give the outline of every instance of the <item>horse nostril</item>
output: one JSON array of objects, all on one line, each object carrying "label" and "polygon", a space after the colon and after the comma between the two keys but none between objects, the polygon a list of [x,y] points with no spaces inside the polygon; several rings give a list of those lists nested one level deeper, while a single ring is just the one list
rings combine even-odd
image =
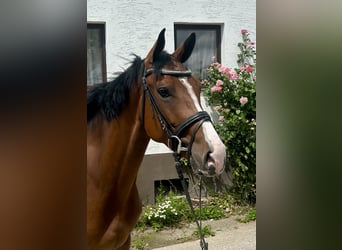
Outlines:
[{"label": "horse nostril", "polygon": [[208,165],[208,172],[211,176],[212,175],[215,173],[215,167],[212,165]]},{"label": "horse nostril", "polygon": [[208,175],[213,176],[211,175],[215,175],[216,171],[215,165],[215,161],[212,156],[212,152],[210,150],[206,155],[205,161],[206,163],[206,168]]},{"label": "horse nostril", "polygon": [[210,150],[206,155],[206,159],[205,159],[209,168],[210,165],[215,165],[215,161],[212,156],[212,152]]}]

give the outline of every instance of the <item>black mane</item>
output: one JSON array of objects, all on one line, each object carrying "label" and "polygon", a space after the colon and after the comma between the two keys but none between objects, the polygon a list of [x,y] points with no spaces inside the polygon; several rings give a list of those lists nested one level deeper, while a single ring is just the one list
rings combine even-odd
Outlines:
[{"label": "black mane", "polygon": [[[139,56],[135,56],[129,68],[117,76],[114,80],[107,83],[102,83],[97,85],[87,92],[87,122],[89,122],[95,117],[98,112],[101,112],[106,118],[109,121],[119,116],[123,108],[129,101],[129,96],[130,90],[134,82],[140,82],[138,77],[141,77],[142,71],[143,60]],[[171,60],[171,56],[165,52],[162,52],[157,60],[153,63],[153,67],[157,70],[157,76],[159,70],[167,63]]]}]

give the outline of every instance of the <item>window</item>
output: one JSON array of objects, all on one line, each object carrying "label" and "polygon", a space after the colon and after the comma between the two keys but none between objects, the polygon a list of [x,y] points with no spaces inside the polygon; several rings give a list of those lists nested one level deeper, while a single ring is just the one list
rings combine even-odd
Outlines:
[{"label": "window", "polygon": [[87,26],[87,85],[91,85],[102,82],[106,81],[106,69],[105,46],[105,25],[103,22],[102,24],[88,23]]},{"label": "window", "polygon": [[185,64],[188,67],[193,71],[195,77],[202,80],[206,77],[206,69],[212,62],[221,62],[221,25],[213,25],[191,24],[174,24],[175,36],[175,47],[177,48],[192,32],[196,32],[196,44],[191,56]]}]

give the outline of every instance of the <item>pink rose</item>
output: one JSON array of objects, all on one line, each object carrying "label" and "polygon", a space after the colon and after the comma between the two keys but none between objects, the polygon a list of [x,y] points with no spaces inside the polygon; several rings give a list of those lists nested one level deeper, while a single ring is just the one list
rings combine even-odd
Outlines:
[{"label": "pink rose", "polygon": [[221,88],[223,87],[219,86],[216,85],[212,87],[211,90],[213,92],[220,91],[223,89]]},{"label": "pink rose", "polygon": [[242,73],[245,69],[245,68],[244,65],[240,66],[240,70]]},{"label": "pink rose", "polygon": [[228,77],[231,70],[229,67],[220,66],[219,68],[218,66],[218,71],[221,73],[225,73]]},{"label": "pink rose", "polygon": [[228,77],[231,71],[231,69],[227,67],[226,69],[225,67],[225,73]]},{"label": "pink rose", "polygon": [[219,65],[218,70],[220,73],[224,73],[226,69],[224,66],[220,66]]},{"label": "pink rose", "polygon": [[249,64],[246,68],[246,72],[250,73],[251,72],[253,71],[253,67],[250,65]]},{"label": "pink rose", "polygon": [[248,32],[248,30],[246,29],[241,29],[241,34],[249,33]]},{"label": "pink rose", "polygon": [[216,82],[216,86],[222,86],[223,85],[223,81],[221,80],[217,80]]},{"label": "pink rose", "polygon": [[256,42],[252,41],[248,43],[247,48],[250,48],[254,46],[256,44],[254,43]]},{"label": "pink rose", "polygon": [[239,101],[240,101],[240,102],[242,106],[246,104],[248,102],[248,98],[246,97],[244,97],[242,96]]},{"label": "pink rose", "polygon": [[224,116],[220,116],[219,115],[218,120],[222,122],[224,120]]},{"label": "pink rose", "polygon": [[228,75],[229,79],[232,80],[237,80],[238,78],[238,74],[235,72],[230,72]]}]

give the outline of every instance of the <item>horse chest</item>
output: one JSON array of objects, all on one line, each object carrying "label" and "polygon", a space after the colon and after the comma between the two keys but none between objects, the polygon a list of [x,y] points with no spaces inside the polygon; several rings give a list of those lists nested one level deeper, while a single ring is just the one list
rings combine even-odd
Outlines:
[{"label": "horse chest", "polygon": [[[88,235],[88,240],[93,239],[94,248],[89,249],[99,249],[103,250],[108,249],[122,249],[119,247],[125,246],[130,239],[130,234],[134,227],[138,219],[141,212],[141,204],[135,184],[128,195],[128,199],[124,202],[120,201],[119,197],[120,190],[117,190],[117,194],[113,196],[111,200],[106,203],[102,209],[102,213],[97,213],[96,220],[94,217],[92,220],[93,224],[93,228],[87,231],[95,233],[92,235]],[[88,241],[88,245],[92,244]]]}]

